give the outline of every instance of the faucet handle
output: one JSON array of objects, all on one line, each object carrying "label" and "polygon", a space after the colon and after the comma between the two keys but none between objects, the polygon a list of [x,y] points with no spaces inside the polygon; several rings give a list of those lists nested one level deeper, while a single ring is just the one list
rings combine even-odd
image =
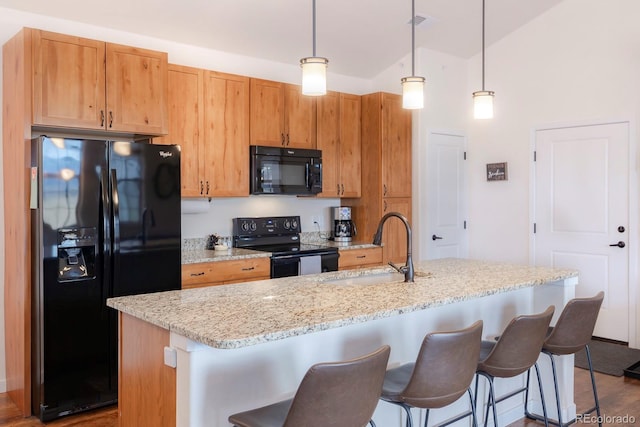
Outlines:
[{"label": "faucet handle", "polygon": [[404,274],[407,270],[407,266],[398,266],[394,263],[391,261],[389,261],[388,264],[389,265],[396,270],[396,271]]}]

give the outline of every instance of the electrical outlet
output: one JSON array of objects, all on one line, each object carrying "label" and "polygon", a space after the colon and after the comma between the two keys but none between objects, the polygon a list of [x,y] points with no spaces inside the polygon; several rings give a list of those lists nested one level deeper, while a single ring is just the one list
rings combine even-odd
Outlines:
[{"label": "electrical outlet", "polygon": [[318,215],[313,215],[312,218],[312,222],[314,226],[314,229],[319,230],[317,229],[322,230],[323,223],[322,218],[322,216]]}]

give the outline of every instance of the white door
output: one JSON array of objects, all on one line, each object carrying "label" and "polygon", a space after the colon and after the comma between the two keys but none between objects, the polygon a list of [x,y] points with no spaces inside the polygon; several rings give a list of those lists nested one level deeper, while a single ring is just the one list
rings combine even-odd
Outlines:
[{"label": "white door", "polygon": [[576,290],[576,297],[594,296],[600,289],[606,293],[594,335],[625,342],[629,342],[629,309],[628,292],[629,270],[629,123],[614,123],[608,124],[541,130],[536,132],[535,193],[535,214],[536,232],[534,236],[534,253],[536,265],[573,268],[579,270],[579,284]]},{"label": "white door", "polygon": [[427,234],[427,259],[436,259],[449,257],[464,258],[468,257],[468,246],[466,228],[466,196],[465,173],[465,158],[466,136],[449,133],[431,132],[428,139],[428,162],[427,179],[428,183],[427,208],[428,221]]}]

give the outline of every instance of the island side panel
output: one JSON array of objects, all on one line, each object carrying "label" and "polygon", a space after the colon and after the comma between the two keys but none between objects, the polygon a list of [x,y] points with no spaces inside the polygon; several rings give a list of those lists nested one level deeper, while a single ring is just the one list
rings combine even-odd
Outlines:
[{"label": "island side panel", "polygon": [[170,338],[170,331],[123,313],[119,313],[119,329],[118,410],[120,427],[129,427],[145,425],[163,427],[176,426],[176,370],[164,364],[164,347],[169,346]]}]

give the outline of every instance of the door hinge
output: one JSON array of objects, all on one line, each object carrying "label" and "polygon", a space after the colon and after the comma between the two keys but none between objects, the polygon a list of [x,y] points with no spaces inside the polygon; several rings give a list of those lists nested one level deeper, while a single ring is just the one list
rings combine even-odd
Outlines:
[{"label": "door hinge", "polygon": [[533,161],[536,162],[537,160],[537,151],[534,151],[533,154]]},{"label": "door hinge", "polygon": [[463,227],[466,231],[467,227],[467,221],[465,221],[467,220],[463,221]]},{"label": "door hinge", "polygon": [[535,234],[537,231],[537,225],[535,222],[533,225],[533,233]]},{"label": "door hinge", "polygon": [[465,150],[463,153],[463,160],[467,160],[467,153]]}]

